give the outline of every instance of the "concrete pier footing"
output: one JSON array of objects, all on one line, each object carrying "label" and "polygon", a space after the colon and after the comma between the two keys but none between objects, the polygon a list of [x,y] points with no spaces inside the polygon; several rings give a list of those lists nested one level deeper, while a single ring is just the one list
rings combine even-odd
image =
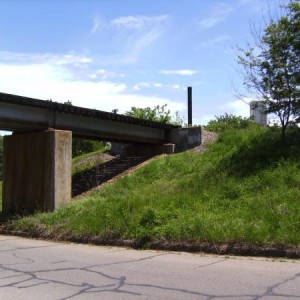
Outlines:
[{"label": "concrete pier footing", "polygon": [[4,137],[4,153],[3,176],[3,211],[6,213],[29,214],[38,211],[53,211],[71,199],[71,183],[72,131],[48,130],[43,132],[15,134]]}]

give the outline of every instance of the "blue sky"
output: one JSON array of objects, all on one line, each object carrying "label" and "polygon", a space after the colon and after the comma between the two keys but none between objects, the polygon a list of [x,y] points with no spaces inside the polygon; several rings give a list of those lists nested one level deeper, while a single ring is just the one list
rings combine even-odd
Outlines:
[{"label": "blue sky", "polygon": [[63,102],[69,100],[75,105],[88,107],[106,111],[118,109],[121,114],[133,106],[142,107],[167,104],[174,115],[177,110],[186,119],[186,86],[193,86],[193,122],[197,124],[205,124],[216,115],[227,113],[249,116],[249,106],[235,97],[234,86],[239,86],[240,82],[236,70],[236,45],[244,47],[251,41],[250,24],[261,24],[263,13],[277,6],[282,0],[212,0],[208,1],[196,0],[62,0],[31,0],[0,0],[0,91],[20,95]]}]

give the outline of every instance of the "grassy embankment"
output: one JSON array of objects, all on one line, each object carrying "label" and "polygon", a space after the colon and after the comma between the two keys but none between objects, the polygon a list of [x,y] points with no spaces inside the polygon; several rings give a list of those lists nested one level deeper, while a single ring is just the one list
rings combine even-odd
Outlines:
[{"label": "grassy embankment", "polygon": [[22,230],[31,233],[50,233],[54,236],[60,234],[80,236],[95,236],[114,239],[133,239],[142,242],[161,240],[178,241],[245,242],[263,244],[281,244],[300,245],[300,239],[300,130],[292,127],[287,134],[287,145],[285,151],[280,151],[280,130],[254,126],[241,130],[229,130],[220,135],[219,141],[211,146],[209,150],[203,154],[190,151],[157,159],[130,175],[108,185],[84,199],[70,204],[53,213],[43,213],[13,221],[7,227],[14,230]]},{"label": "grassy embankment", "polygon": [[110,159],[110,155],[104,153],[106,149],[101,149],[96,151],[78,156],[73,158],[72,161],[72,175],[76,174],[92,168],[97,165],[100,164],[104,163]]}]

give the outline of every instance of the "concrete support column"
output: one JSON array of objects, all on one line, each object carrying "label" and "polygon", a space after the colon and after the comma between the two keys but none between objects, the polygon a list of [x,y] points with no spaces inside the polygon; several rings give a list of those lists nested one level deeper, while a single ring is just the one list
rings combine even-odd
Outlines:
[{"label": "concrete support column", "polygon": [[72,144],[72,134],[70,131],[50,130],[43,132],[16,134],[4,137],[3,191],[3,212],[8,213],[29,214],[38,211],[53,211],[71,199],[71,174]]}]

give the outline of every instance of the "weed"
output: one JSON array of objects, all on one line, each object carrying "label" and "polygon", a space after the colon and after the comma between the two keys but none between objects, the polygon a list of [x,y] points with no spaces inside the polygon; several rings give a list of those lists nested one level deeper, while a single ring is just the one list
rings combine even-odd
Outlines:
[{"label": "weed", "polygon": [[148,242],[160,239],[175,241],[202,241],[221,242],[232,241],[265,244],[276,243],[300,245],[300,163],[300,129],[291,128],[287,132],[287,147],[283,149],[278,148],[280,141],[280,130],[251,125],[244,129],[228,130],[221,134],[217,143],[211,145],[208,151],[202,154],[190,151],[156,159],[135,172],[100,190],[95,192],[83,200],[71,203],[53,213],[42,214],[12,222],[11,228],[30,231],[45,227],[70,234],[96,235],[105,238],[114,238],[135,239],[139,247],[146,247]]}]

